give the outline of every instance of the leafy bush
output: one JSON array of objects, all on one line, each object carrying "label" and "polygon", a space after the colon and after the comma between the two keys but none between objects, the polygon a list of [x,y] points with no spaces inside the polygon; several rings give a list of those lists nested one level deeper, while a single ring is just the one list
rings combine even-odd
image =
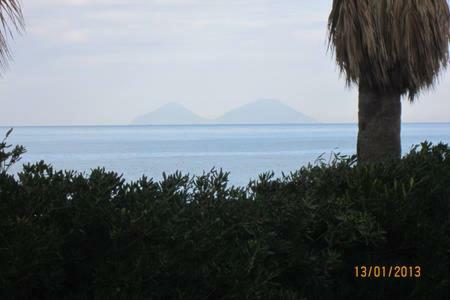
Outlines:
[{"label": "leafy bush", "polygon": [[[0,175],[0,298],[5,299],[335,299],[447,299],[449,284],[449,259],[450,147],[441,144],[435,146],[425,143],[414,149],[399,162],[360,166],[351,158],[338,156],[331,162],[305,166],[297,172],[275,179],[272,174],[265,174],[245,187],[228,187],[228,173],[215,170],[193,178],[177,173],[167,176],[159,183],[143,176],[139,181],[129,183],[116,173],[97,168],[87,176],[71,171],[58,171],[43,162],[25,166],[16,177],[3,170]],[[421,279],[355,279],[354,272],[355,265],[420,265],[423,271]],[[0,161],[3,165],[8,157],[2,145]]]},{"label": "leafy bush", "polygon": [[[12,145],[8,145],[6,142],[7,139],[12,132],[12,129],[9,129],[6,134],[5,138],[0,143],[0,173],[6,173],[12,165],[18,162],[23,154],[26,152],[24,147],[22,146],[15,146],[13,149]],[[13,150],[8,151],[11,147],[12,149]]]}]

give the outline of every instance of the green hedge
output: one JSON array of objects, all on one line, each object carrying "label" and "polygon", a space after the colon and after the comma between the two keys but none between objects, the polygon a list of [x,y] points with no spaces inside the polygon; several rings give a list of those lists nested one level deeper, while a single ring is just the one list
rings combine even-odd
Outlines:
[{"label": "green hedge", "polygon": [[[0,299],[284,299],[447,299],[449,286],[449,258],[450,148],[446,145],[431,145],[425,143],[413,150],[399,162],[362,166],[356,165],[354,158],[337,157],[329,163],[320,162],[278,179],[271,174],[264,174],[246,187],[228,187],[228,173],[214,170],[209,173],[193,178],[176,173],[156,182],[144,177],[136,182],[128,183],[115,173],[96,168],[87,176],[71,171],[57,171],[43,162],[25,166],[16,178],[6,172],[6,160],[14,155],[18,156],[23,149],[7,152],[5,143],[1,148],[0,197]],[[422,267],[422,277],[418,279],[354,279],[354,265],[417,265]]]}]

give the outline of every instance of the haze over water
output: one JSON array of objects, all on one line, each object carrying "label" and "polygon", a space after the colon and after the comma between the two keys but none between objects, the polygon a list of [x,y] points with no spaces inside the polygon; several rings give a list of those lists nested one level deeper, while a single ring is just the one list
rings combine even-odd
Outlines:
[{"label": "haze over water", "polygon": [[[72,169],[84,172],[99,166],[123,174],[126,180],[136,180],[144,174],[149,178],[161,179],[163,172],[172,173],[179,170],[186,174],[200,174],[215,167],[230,171],[230,184],[246,185],[250,178],[257,178],[258,174],[273,170],[277,176],[298,169],[303,165],[315,161],[322,153],[327,161],[333,151],[345,154],[355,154],[356,148],[357,124],[312,124],[310,125],[209,125],[187,126],[106,126],[78,127],[17,127],[7,142],[26,146],[27,151],[19,165],[36,162],[42,160],[53,165],[57,169]],[[450,123],[435,123],[433,124],[404,124],[402,135],[403,153],[408,152],[411,146],[426,140],[436,143],[441,142],[450,143]],[[2,126],[0,133],[2,137],[8,128]]]}]

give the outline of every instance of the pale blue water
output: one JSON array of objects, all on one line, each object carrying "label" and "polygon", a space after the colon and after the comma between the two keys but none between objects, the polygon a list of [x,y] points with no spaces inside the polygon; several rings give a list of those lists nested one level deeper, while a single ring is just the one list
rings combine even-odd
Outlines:
[{"label": "pale blue water", "polygon": [[[232,184],[245,185],[250,178],[256,178],[258,174],[272,170],[278,175],[298,169],[303,165],[314,161],[323,153],[327,159],[333,151],[352,155],[356,150],[357,125],[353,124],[321,124],[317,125],[239,125],[171,126],[120,126],[66,127],[17,127],[9,139],[10,143],[25,145],[28,151],[20,163],[25,163],[43,160],[51,164],[58,169],[72,169],[84,172],[99,166],[122,173],[127,180],[134,180],[144,175],[160,180],[163,172],[172,173],[177,170],[191,174],[199,174],[214,167],[223,169],[231,172],[230,178]],[[403,124],[403,151],[407,152],[412,145],[427,140],[435,143],[440,142],[450,143],[450,124]],[[2,137],[7,129],[3,127],[0,131]]]}]

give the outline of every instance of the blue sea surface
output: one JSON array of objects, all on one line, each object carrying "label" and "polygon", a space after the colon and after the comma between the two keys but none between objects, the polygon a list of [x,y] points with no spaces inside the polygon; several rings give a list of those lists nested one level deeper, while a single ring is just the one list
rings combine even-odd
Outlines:
[{"label": "blue sea surface", "polygon": [[[321,154],[327,161],[332,153],[351,154],[356,153],[357,124],[309,124],[307,125],[209,125],[187,126],[85,126],[63,127],[17,127],[8,140],[9,143],[23,145],[28,149],[20,163],[32,163],[42,160],[53,165],[57,169],[72,169],[87,173],[98,166],[121,173],[128,180],[136,180],[144,174],[149,178],[162,179],[162,172],[171,173],[179,170],[186,174],[200,174],[213,168],[222,169],[230,172],[230,183],[237,185],[246,185],[250,179],[254,179],[263,172],[274,171],[277,176],[295,170],[308,163],[313,163]],[[403,152],[408,152],[412,145],[425,141],[450,143],[450,124],[446,123],[403,124],[402,135]],[[0,127],[0,137],[7,131],[7,127]],[[20,170],[20,165],[12,171]]]}]

